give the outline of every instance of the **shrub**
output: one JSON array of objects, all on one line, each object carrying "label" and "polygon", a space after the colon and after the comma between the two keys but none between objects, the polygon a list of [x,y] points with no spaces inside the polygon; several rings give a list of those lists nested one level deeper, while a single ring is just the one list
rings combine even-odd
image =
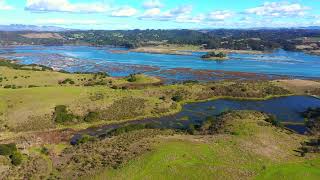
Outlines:
[{"label": "shrub", "polygon": [[282,126],[280,122],[276,117],[277,116],[271,115],[269,115],[267,119],[264,121],[266,121],[277,127],[281,127]]},{"label": "shrub", "polygon": [[16,166],[21,164],[23,158],[21,153],[17,150],[16,146],[17,145],[12,143],[10,144],[0,144],[0,155],[4,156],[8,156],[11,160],[11,163]]},{"label": "shrub", "polygon": [[212,57],[219,58],[224,58],[228,55],[222,52],[217,53],[215,52],[208,52],[208,53],[200,57],[205,59],[208,58],[214,58]]},{"label": "shrub", "polygon": [[33,85],[29,85],[28,88],[33,88],[38,87],[40,86]]},{"label": "shrub", "polygon": [[194,124],[190,124],[188,127],[187,132],[192,135],[194,135],[196,131],[195,125]]},{"label": "shrub", "polygon": [[92,122],[98,120],[99,120],[100,116],[101,115],[97,112],[89,112],[84,119],[85,122]]},{"label": "shrub", "polygon": [[320,107],[316,108],[308,108],[306,111],[302,112],[303,117],[310,119],[313,119],[317,117],[320,117]]},{"label": "shrub", "polygon": [[10,143],[12,144],[0,144],[0,155],[7,156],[11,155],[13,152],[17,151],[16,144]]},{"label": "shrub", "polygon": [[76,83],[71,79],[69,78],[66,79],[58,83],[61,84],[68,84],[68,83],[72,85]]},{"label": "shrub", "polygon": [[59,123],[63,123],[70,122],[77,118],[76,116],[72,114],[67,112],[67,107],[64,105],[59,105],[55,107],[54,118],[55,122]]},{"label": "shrub", "polygon": [[126,125],[113,130],[108,133],[113,136],[114,136],[129,132],[137,130],[144,129],[146,128],[146,125],[144,124],[129,124],[131,125]]},{"label": "shrub", "polygon": [[17,151],[15,151],[11,156],[10,154],[11,163],[16,166],[20,165],[22,163],[23,157],[21,153]]},{"label": "shrub", "polygon": [[97,140],[96,139],[96,137],[85,134],[86,135],[82,135],[80,139],[77,140],[76,145],[83,144]]},{"label": "shrub", "polygon": [[43,154],[48,155],[49,153],[49,149],[45,147],[42,147],[40,152]]},{"label": "shrub", "polygon": [[207,117],[206,118],[202,123],[200,129],[200,130],[204,132],[205,131],[209,130],[213,125],[215,121],[215,118],[211,116]]},{"label": "shrub", "polygon": [[171,98],[171,99],[176,102],[179,102],[183,100],[183,97],[180,95],[176,95]]},{"label": "shrub", "polygon": [[128,82],[136,82],[137,80],[137,78],[135,74],[133,74],[129,75],[129,77],[127,79]]}]

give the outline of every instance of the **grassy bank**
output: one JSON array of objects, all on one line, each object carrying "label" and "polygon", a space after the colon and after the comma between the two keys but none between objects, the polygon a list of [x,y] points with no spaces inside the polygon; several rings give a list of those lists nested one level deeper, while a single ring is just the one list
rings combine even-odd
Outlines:
[{"label": "grassy bank", "polygon": [[234,114],[233,113],[225,115],[227,124],[225,133],[209,136],[176,135],[169,137],[160,137],[160,142],[154,145],[151,151],[130,161],[119,168],[115,169],[110,168],[103,171],[97,176],[93,176],[93,179],[103,179],[107,177],[110,179],[210,179],[281,179],[315,179],[319,178],[319,155],[311,155],[306,158],[300,157],[296,151],[300,146],[300,143],[308,138],[272,126],[264,121],[264,116],[258,113],[254,113],[242,111]]},{"label": "grassy bank", "polygon": [[[161,80],[157,78],[147,76],[140,74],[122,78],[114,78],[102,73],[94,74],[74,74],[58,72],[47,69],[41,71],[21,69],[16,69],[9,66],[0,66],[3,70],[0,75],[2,79],[0,91],[0,128],[2,133],[7,133],[25,131],[37,131],[41,130],[70,128],[77,129],[82,129],[92,126],[121,122],[152,117],[157,117],[177,113],[185,103],[191,102],[211,100],[221,98],[248,99],[257,100],[280,96],[289,95],[289,91],[283,89],[273,85],[269,82],[265,81],[253,82],[237,82],[227,81],[208,83],[190,83],[170,85],[161,85]],[[73,120],[70,119],[68,123],[58,124],[54,121],[55,107],[63,105],[65,107],[68,114],[72,115]],[[90,114],[90,121],[89,123],[87,118]]]}]

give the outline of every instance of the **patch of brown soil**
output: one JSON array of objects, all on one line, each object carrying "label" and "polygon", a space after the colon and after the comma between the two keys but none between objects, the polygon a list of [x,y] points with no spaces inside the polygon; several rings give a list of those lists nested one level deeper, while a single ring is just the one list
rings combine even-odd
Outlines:
[{"label": "patch of brown soil", "polygon": [[320,82],[313,81],[311,80],[293,79],[286,79],[284,80],[278,80],[274,81],[275,84],[290,91],[301,94],[310,92],[316,89],[320,88]]},{"label": "patch of brown soil", "polygon": [[57,144],[63,142],[69,142],[75,131],[70,129],[66,129],[68,130],[57,130],[38,132],[31,132],[12,139],[0,141],[0,143],[16,143],[19,148],[21,149],[25,149],[34,146],[39,146],[47,144]]},{"label": "patch of brown soil", "polygon": [[28,33],[26,34],[22,34],[21,36],[32,39],[63,39],[63,37],[57,33]]}]

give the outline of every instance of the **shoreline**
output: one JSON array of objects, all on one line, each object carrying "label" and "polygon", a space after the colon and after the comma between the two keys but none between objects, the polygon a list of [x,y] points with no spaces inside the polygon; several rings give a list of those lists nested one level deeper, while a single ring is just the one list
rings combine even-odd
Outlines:
[{"label": "shoreline", "polygon": [[[155,77],[159,78],[160,76],[163,81],[168,81],[166,80],[172,81],[173,79],[166,75],[173,75],[177,73],[184,73],[187,75],[193,75],[195,78],[191,80],[203,81],[206,82],[222,80],[237,80],[232,76],[237,76],[242,79],[244,78],[248,80],[251,80],[255,78],[258,80],[263,80],[270,79],[268,80],[283,79],[294,79],[311,80],[320,81],[320,77],[313,77],[294,75],[289,75],[269,73],[250,72],[246,71],[234,71],[218,70],[202,69],[180,68],[175,68],[171,69],[164,69],[159,73],[165,76],[161,76],[158,74],[154,75],[150,74],[145,74],[148,76]],[[30,66],[28,65],[37,65],[47,67],[51,69],[56,72],[64,72],[63,68],[57,68],[54,66],[47,66],[40,64],[24,64],[18,59],[6,59],[0,57],[0,60],[9,61],[14,64]],[[209,79],[205,80],[200,78],[196,78],[206,74]],[[65,73],[77,74],[79,72],[65,71]],[[214,58],[213,60],[220,61],[229,60],[227,59],[222,59],[222,60]],[[182,79],[175,79],[174,81],[180,82],[181,81],[186,81]],[[124,77],[125,76],[110,76],[114,78]],[[80,72],[82,73],[86,73],[91,74],[95,72]],[[141,73],[144,74],[153,71],[146,71]],[[219,79],[211,79],[214,75]],[[201,59],[206,61],[210,61],[212,59]],[[154,67],[153,65],[149,67]]]},{"label": "shoreline", "polygon": [[211,61],[209,60],[218,61],[223,61],[231,59],[228,57],[222,57],[224,58],[216,57],[211,57],[209,58],[202,58],[202,60],[204,60]]},{"label": "shoreline", "polygon": [[130,52],[146,53],[157,54],[179,55],[192,55],[192,53],[205,53],[215,51],[222,52],[228,54],[232,53],[239,54],[267,54],[271,52],[267,51],[263,51],[247,50],[243,50],[223,49],[204,49],[198,48],[200,49],[195,48],[183,47],[184,46],[178,47],[173,47],[167,46],[169,47],[155,46],[148,46],[144,47],[141,47],[133,49],[127,50]]},{"label": "shoreline", "polygon": [[73,136],[68,140],[71,140],[75,136],[91,129],[97,129],[102,128],[105,126],[109,126],[125,124],[132,122],[141,122],[145,121],[149,119],[162,118],[168,116],[174,115],[182,111],[183,106],[187,104],[206,102],[218,100],[222,99],[244,101],[263,101],[272,99],[277,98],[295,96],[299,96],[301,95],[291,94],[287,94],[287,95],[265,96],[267,97],[257,98],[248,98],[224,96],[218,96],[203,100],[188,100],[178,103],[178,108],[170,112],[164,114],[153,116],[143,116],[125,120],[117,121],[104,121],[93,123],[84,123],[72,125],[57,125],[56,128],[52,128],[43,130],[29,131],[21,132],[15,133],[17,132],[1,132],[0,135],[1,138],[0,141],[6,141],[12,139],[18,138],[25,135],[31,135],[39,133],[43,133],[58,132],[60,133],[68,131],[71,132],[71,136]]}]

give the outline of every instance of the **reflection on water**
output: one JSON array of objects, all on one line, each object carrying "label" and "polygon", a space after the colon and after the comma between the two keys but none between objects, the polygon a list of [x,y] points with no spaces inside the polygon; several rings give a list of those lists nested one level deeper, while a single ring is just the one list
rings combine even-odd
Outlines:
[{"label": "reflection on water", "polygon": [[[226,61],[206,61],[199,58],[204,53],[194,53],[190,56],[182,55],[175,55],[153,54],[144,53],[126,52],[127,49],[104,47],[74,46],[46,47],[48,46],[24,46],[20,47],[0,48],[0,57],[4,57],[12,59],[19,59],[22,63],[29,64],[35,63],[53,67],[57,69],[63,69],[71,72],[80,71],[92,72],[103,71],[110,73],[113,76],[121,76],[141,72],[163,76],[168,76],[173,79],[190,79],[190,72],[183,71],[178,75],[175,73],[167,73],[168,70],[185,68],[195,70],[209,70],[214,71],[218,70],[240,72],[262,73],[269,74],[274,74],[290,76],[320,77],[320,64],[319,57],[297,52],[288,52],[280,50],[270,54],[255,55],[249,54],[230,54],[230,60]],[[196,77],[209,76],[209,74],[203,74]],[[121,50],[121,54],[116,52]]]},{"label": "reflection on water", "polygon": [[[288,97],[282,97],[259,101],[247,100],[234,100],[222,99],[205,102],[192,103],[184,105],[182,111],[174,115],[157,118],[133,121],[127,123],[115,125],[107,125],[102,127],[96,128],[92,128],[85,130],[80,133],[84,133],[96,136],[104,135],[111,130],[119,127],[125,124],[129,124],[150,123],[156,124],[160,128],[167,128],[182,129],[186,128],[190,124],[200,124],[209,116],[214,116],[218,115],[223,112],[231,110],[253,110],[263,112],[269,114],[275,115],[279,120],[283,122],[304,123],[304,119],[300,113],[305,111],[310,107],[320,107],[320,99],[308,96],[290,96]],[[305,133],[306,129],[303,125],[287,125],[287,127],[299,133]],[[74,138],[80,137],[77,134]]]}]

